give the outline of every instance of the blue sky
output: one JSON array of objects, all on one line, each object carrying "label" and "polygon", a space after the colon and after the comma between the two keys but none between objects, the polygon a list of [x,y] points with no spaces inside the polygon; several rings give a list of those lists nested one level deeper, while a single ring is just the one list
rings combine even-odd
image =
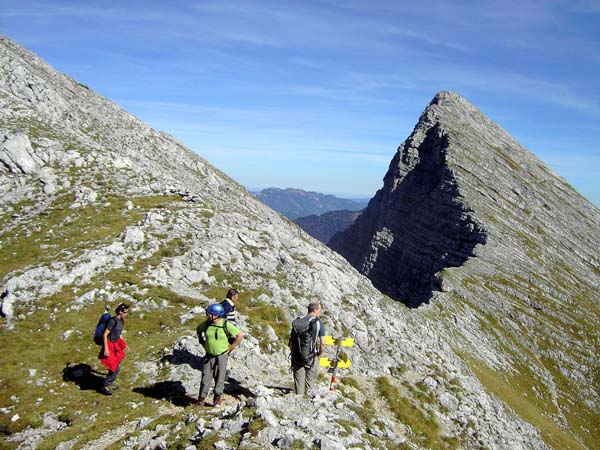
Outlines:
[{"label": "blue sky", "polygon": [[220,169],[249,188],[296,187],[348,197],[371,197],[380,186],[396,149],[411,132],[420,114],[438,90],[453,90],[463,95],[593,202],[600,206],[600,1],[440,1],[416,2],[394,1],[121,1],[117,2],[0,0],[0,32],[38,54],[56,68],[110,99],[154,127],[174,135]]}]

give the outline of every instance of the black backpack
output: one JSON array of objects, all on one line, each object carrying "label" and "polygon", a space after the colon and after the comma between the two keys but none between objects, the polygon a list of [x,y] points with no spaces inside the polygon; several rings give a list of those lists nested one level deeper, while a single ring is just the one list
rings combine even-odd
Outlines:
[{"label": "black backpack", "polygon": [[315,317],[308,316],[296,318],[292,323],[292,328],[290,336],[289,344],[291,352],[291,359],[292,365],[312,365],[313,362],[316,355],[316,340],[313,336],[313,328],[318,321]]}]

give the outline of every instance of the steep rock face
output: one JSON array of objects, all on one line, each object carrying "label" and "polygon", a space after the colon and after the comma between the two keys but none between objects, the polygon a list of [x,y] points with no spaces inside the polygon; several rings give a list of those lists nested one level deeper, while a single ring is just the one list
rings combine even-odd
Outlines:
[{"label": "steep rock face", "polygon": [[430,299],[432,290],[438,287],[439,281],[437,274],[446,267],[461,266],[473,253],[475,246],[486,242],[486,232],[462,200],[452,170],[447,166],[446,157],[448,138],[439,125],[421,123],[417,130],[398,151],[391,163],[382,188],[371,201],[366,211],[350,229],[335,236],[330,241],[329,246],[341,254],[356,268],[370,278],[376,287],[393,298],[412,306],[416,306]]}]

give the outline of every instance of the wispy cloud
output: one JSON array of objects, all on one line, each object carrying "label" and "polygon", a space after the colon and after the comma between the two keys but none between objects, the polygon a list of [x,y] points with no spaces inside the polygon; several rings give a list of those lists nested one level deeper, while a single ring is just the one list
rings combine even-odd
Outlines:
[{"label": "wispy cloud", "polygon": [[[460,92],[492,116],[518,131],[517,139],[532,143],[568,174],[593,170],[548,152],[576,146],[582,161],[590,154],[590,166],[596,165],[594,142],[600,141],[600,87],[597,82],[600,77],[600,4],[593,0],[555,0],[459,1],[431,0],[428,4],[382,0],[281,2],[273,0],[242,0],[187,2],[180,0],[169,2],[133,0],[102,5],[70,0],[55,2],[4,0],[0,12],[2,31],[24,45],[29,46],[56,67],[117,102],[153,126],[171,132],[192,147],[244,174],[243,165],[231,160],[277,165],[277,170],[264,170],[263,177],[275,172],[310,179],[313,185],[319,184],[310,168],[321,165],[337,175],[327,176],[327,182],[349,187],[359,175],[346,168],[355,163],[378,184],[397,145],[410,133],[421,111],[437,90],[448,89]],[[584,133],[589,137],[587,142],[575,142],[572,137]],[[294,170],[285,168],[285,161],[294,161]],[[343,166],[347,172],[335,172]]]}]

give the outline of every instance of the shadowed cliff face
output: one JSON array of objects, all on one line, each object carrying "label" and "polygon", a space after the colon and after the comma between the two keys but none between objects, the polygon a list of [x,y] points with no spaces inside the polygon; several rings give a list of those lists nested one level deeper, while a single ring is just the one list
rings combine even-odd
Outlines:
[{"label": "shadowed cliff face", "polygon": [[424,130],[422,137],[417,128],[411,137],[399,149],[391,163],[384,181],[384,186],[371,201],[365,213],[348,229],[335,235],[328,245],[343,256],[358,270],[370,278],[373,284],[384,293],[410,307],[416,307],[430,299],[434,290],[439,289],[441,282],[437,273],[448,267],[461,266],[473,253],[475,246],[486,242],[486,232],[471,215],[471,211],[463,204],[453,172],[446,166],[445,153],[448,146],[448,137],[437,124]]}]

